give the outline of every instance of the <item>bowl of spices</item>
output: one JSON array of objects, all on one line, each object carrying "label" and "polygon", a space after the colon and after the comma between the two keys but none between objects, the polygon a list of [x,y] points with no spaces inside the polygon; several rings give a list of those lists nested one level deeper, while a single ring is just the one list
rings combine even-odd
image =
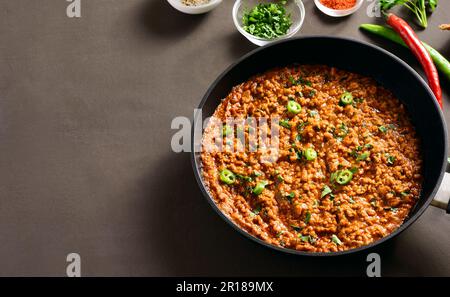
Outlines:
[{"label": "bowl of spices", "polygon": [[364,0],[314,0],[316,7],[321,11],[327,15],[334,17],[343,17],[352,14],[358,10],[362,5]]},{"label": "bowl of spices", "polygon": [[171,6],[178,10],[179,11],[188,14],[202,14],[208,12],[212,10],[222,3],[222,0],[167,0]]},{"label": "bowl of spices", "polygon": [[278,40],[289,38],[296,34],[300,29],[303,23],[305,15],[305,10],[301,0],[236,0],[232,12],[234,24],[239,32],[250,41],[258,46],[262,46]]}]

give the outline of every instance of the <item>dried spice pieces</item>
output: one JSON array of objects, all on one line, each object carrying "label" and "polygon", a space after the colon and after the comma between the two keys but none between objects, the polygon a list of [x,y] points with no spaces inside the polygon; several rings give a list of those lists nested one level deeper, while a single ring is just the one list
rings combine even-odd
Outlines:
[{"label": "dried spice pieces", "polygon": [[206,4],[210,2],[210,0],[182,0],[182,4],[186,5],[187,6],[197,6]]},{"label": "dried spice pieces", "polygon": [[356,0],[320,0],[321,3],[325,6],[332,9],[340,10],[349,9],[355,6],[356,4]]}]

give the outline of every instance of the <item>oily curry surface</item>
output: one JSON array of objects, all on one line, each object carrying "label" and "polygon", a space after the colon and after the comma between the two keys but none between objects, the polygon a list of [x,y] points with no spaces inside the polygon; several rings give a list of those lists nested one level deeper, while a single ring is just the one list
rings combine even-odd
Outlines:
[{"label": "oily curry surface", "polygon": [[[402,224],[419,197],[422,179],[422,163],[418,138],[403,105],[393,95],[370,78],[334,68],[320,65],[298,65],[266,72],[236,86],[217,108],[213,116],[217,121],[210,121],[203,134],[201,159],[203,179],[218,208],[237,225],[250,234],[271,244],[301,251],[318,252],[335,252],[363,246],[387,236]],[[277,144],[275,157],[267,157],[268,152],[275,147],[261,145],[260,131],[270,133],[278,130],[272,140]],[[255,128],[253,119],[268,119]],[[229,118],[242,120],[229,125]]]}]

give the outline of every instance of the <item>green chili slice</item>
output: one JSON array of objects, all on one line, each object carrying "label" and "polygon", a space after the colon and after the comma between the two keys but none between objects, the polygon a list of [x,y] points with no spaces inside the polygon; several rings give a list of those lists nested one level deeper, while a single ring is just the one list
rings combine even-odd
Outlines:
[{"label": "green chili slice", "polygon": [[307,148],[304,152],[304,154],[305,158],[309,161],[311,161],[317,158],[317,153],[314,149],[310,148]]},{"label": "green chili slice", "polygon": [[352,171],[345,169],[347,170],[342,170],[338,172],[337,173],[335,179],[336,182],[341,185],[344,185],[350,182],[353,177],[353,175]]},{"label": "green chili slice", "polygon": [[292,113],[293,114],[297,114],[302,111],[300,110],[302,109],[300,104],[293,100],[289,100],[287,104],[287,108],[288,112]]},{"label": "green chili slice", "polygon": [[220,176],[220,180],[225,183],[229,185],[233,184],[236,180],[236,177],[234,173],[227,169],[225,169],[221,171],[219,175]]},{"label": "green chili slice", "polygon": [[258,195],[260,195],[263,191],[264,190],[266,185],[268,185],[268,182],[266,181],[262,181],[260,182],[255,186],[253,190],[253,194]]},{"label": "green chili slice", "polygon": [[339,103],[342,107],[343,106],[349,105],[353,103],[353,96],[350,92],[346,92],[342,94]]}]

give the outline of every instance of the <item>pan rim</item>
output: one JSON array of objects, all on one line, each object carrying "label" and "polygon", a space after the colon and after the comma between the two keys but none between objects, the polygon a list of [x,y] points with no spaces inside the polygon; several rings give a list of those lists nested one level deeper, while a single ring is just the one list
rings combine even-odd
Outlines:
[{"label": "pan rim", "polygon": [[226,75],[233,69],[251,56],[268,48],[276,46],[283,43],[293,42],[297,40],[328,39],[338,40],[355,43],[375,50],[403,66],[406,70],[414,76],[426,90],[433,99],[434,108],[437,110],[443,130],[441,136],[444,140],[444,153],[440,173],[431,193],[426,199],[424,203],[420,209],[397,229],[385,237],[366,245],[357,248],[336,252],[309,252],[301,251],[279,247],[266,242],[250,234],[238,226],[221,211],[216,204],[208,191],[201,175],[200,165],[196,160],[195,141],[196,137],[195,130],[196,124],[198,121],[197,117],[193,117],[193,123],[191,131],[191,162],[196,180],[201,190],[203,196],[215,211],[223,220],[240,234],[246,238],[260,244],[265,247],[283,253],[302,256],[325,257],[333,257],[357,253],[374,248],[397,236],[413,224],[425,211],[429,206],[437,192],[441,183],[446,170],[448,150],[448,141],[447,137],[448,133],[445,118],[441,109],[438,104],[433,92],[425,81],[413,68],[400,58],[392,53],[376,45],[363,41],[352,38],[335,36],[319,35],[307,35],[278,41],[255,49],[244,55],[235,62],[228,66],[213,82],[209,87],[198,106],[197,109],[202,110],[204,105],[212,91],[223,78]]}]

